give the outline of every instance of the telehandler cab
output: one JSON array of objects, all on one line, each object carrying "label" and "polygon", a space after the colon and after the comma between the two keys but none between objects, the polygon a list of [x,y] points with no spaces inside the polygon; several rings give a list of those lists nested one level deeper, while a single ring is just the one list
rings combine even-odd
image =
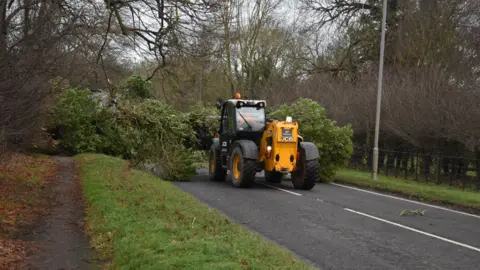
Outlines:
[{"label": "telehandler cab", "polygon": [[212,142],[209,155],[209,176],[211,181],[226,181],[227,170],[231,172],[233,185],[237,187],[250,187],[253,183],[257,172],[265,171],[265,178],[267,182],[280,183],[284,175],[290,173],[293,185],[296,189],[311,190],[319,177],[319,152],[316,146],[310,142],[303,142],[303,138],[298,133],[298,124],[289,117],[284,121],[275,120],[266,118],[265,110],[266,100],[251,100],[247,97],[243,98],[237,93],[235,97],[226,101],[217,101],[217,107],[221,112],[220,127]]}]

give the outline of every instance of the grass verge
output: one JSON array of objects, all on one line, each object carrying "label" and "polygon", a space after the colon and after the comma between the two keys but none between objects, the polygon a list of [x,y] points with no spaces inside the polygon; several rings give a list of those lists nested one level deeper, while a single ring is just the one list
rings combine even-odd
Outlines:
[{"label": "grass verge", "polygon": [[470,191],[463,191],[456,188],[451,188],[431,183],[424,183],[406,180],[380,175],[378,175],[377,180],[373,181],[370,173],[356,171],[354,170],[342,170],[337,172],[334,178],[334,182],[338,183],[349,184],[360,187],[372,189],[380,191],[385,191],[390,192],[414,199],[452,206],[475,213],[480,213],[480,192]]},{"label": "grass verge", "polygon": [[239,225],[231,221],[217,211],[209,208],[168,182],[160,180],[146,173],[128,169],[128,164],[124,161],[116,158],[94,154],[83,154],[76,157],[84,187],[84,192],[87,205],[87,228],[92,237],[92,244],[99,252],[103,259],[108,259],[111,263],[106,267],[113,269],[286,269],[313,269],[309,265],[294,258],[290,252],[248,231]]},{"label": "grass verge", "polygon": [[23,261],[28,252],[34,251],[32,243],[20,240],[24,231],[28,231],[29,227],[34,226],[37,221],[48,212],[50,197],[50,184],[55,177],[56,170],[54,161],[49,157],[38,155],[12,154],[5,154],[0,162],[0,269],[21,269]]}]

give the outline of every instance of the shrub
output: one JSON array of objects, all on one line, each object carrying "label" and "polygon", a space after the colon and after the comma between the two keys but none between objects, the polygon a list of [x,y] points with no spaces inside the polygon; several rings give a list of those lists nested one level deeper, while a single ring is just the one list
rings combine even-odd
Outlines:
[{"label": "shrub", "polygon": [[301,99],[290,105],[283,105],[269,114],[269,117],[271,117],[283,120],[287,116],[292,116],[293,120],[299,123],[299,132],[305,141],[310,141],[316,144],[320,152],[320,181],[330,181],[336,170],[344,166],[351,156],[353,149],[353,144],[351,139],[353,131],[350,125],[342,127],[337,126],[335,121],[328,119],[326,113],[325,109],[316,102],[310,99]]},{"label": "shrub", "polygon": [[191,141],[186,142],[187,147],[196,148],[200,147],[204,148],[213,137],[217,130],[219,126],[220,113],[215,107],[207,106],[200,104],[194,104],[185,115],[190,126],[195,133],[195,141]]},{"label": "shrub", "polygon": [[97,123],[104,111],[98,104],[98,100],[92,97],[89,91],[72,88],[66,88],[61,93],[58,98],[55,106],[50,113],[49,127],[55,127],[63,126],[64,131],[63,138],[59,141],[59,146],[64,149],[77,153],[88,152],[94,152],[99,149],[101,142],[101,138],[97,131]]},{"label": "shrub", "polygon": [[201,104],[196,104],[191,106],[188,113],[186,115],[191,126],[195,128],[198,127],[206,127],[206,128],[210,134],[214,134],[219,126],[220,112],[216,107],[210,106],[205,106]]},{"label": "shrub", "polygon": [[151,98],[152,96],[152,87],[151,82],[144,79],[140,76],[136,75],[134,75],[130,77],[120,86],[121,91],[127,98],[131,98],[136,99],[136,98],[143,99]]}]

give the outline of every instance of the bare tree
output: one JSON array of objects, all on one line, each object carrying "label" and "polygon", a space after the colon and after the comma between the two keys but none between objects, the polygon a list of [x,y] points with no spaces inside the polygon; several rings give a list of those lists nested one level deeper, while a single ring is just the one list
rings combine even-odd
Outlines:
[{"label": "bare tree", "polygon": [[109,17],[114,17],[117,24],[122,34],[130,38],[131,45],[141,54],[146,52],[152,54],[157,61],[158,65],[149,78],[150,80],[158,70],[166,66],[168,55],[182,48],[192,48],[184,45],[193,41],[192,37],[199,33],[202,25],[207,24],[219,7],[218,1],[204,1],[152,0],[105,0],[106,8],[110,13]]},{"label": "bare tree", "polygon": [[84,15],[84,8],[57,1],[32,1],[28,0],[18,1],[0,1],[0,100],[1,104],[0,111],[1,141],[7,146],[19,145],[28,142],[40,127],[38,119],[44,112],[46,98],[49,94],[49,81],[52,77],[51,70],[66,53],[63,41],[65,41],[75,28],[82,24],[82,19]]},{"label": "bare tree", "polygon": [[232,94],[235,90],[244,93],[255,94],[254,84],[258,77],[255,73],[254,68],[258,45],[260,43],[261,35],[265,33],[265,29],[272,25],[273,17],[274,13],[278,8],[282,1],[278,0],[245,1],[243,0],[231,0],[222,2],[220,15],[217,17],[223,27],[222,43],[224,47],[225,73],[229,81]]},{"label": "bare tree", "polygon": [[[52,103],[55,88],[51,83],[57,79],[70,81],[74,86],[97,87],[106,84],[107,73],[114,74],[119,72],[125,74],[125,71],[112,56],[118,57],[121,45],[103,44],[108,17],[104,16],[106,10],[95,1],[85,1],[14,0],[0,2],[0,140],[1,144],[10,148],[24,147],[30,143],[40,132],[45,114]],[[103,66],[95,64],[98,52],[102,46],[108,48],[109,54],[105,55]]]}]

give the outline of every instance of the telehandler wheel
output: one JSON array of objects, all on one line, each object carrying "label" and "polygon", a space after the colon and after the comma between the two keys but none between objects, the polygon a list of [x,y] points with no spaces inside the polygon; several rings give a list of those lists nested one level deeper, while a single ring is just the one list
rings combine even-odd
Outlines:
[{"label": "telehandler wheel", "polygon": [[275,171],[270,172],[266,171],[265,172],[265,178],[266,182],[275,183],[281,183],[283,178],[283,174],[279,172]]},{"label": "telehandler wheel", "polygon": [[246,188],[251,186],[254,182],[257,169],[257,165],[255,160],[245,158],[241,147],[236,145],[232,152],[230,160],[231,164],[230,169],[231,167],[232,182],[234,186],[242,188]]},{"label": "telehandler wheel", "polygon": [[315,186],[316,182],[319,178],[319,163],[318,159],[306,160],[306,154],[304,148],[300,148],[299,151],[300,155],[300,159],[297,163],[297,169],[292,172],[291,175],[292,182],[295,189],[310,190]]},{"label": "telehandler wheel", "polygon": [[213,145],[212,145],[209,152],[209,177],[211,181],[225,181],[227,173],[227,170],[226,170],[222,167],[221,162],[220,155],[216,152],[218,152]]}]

